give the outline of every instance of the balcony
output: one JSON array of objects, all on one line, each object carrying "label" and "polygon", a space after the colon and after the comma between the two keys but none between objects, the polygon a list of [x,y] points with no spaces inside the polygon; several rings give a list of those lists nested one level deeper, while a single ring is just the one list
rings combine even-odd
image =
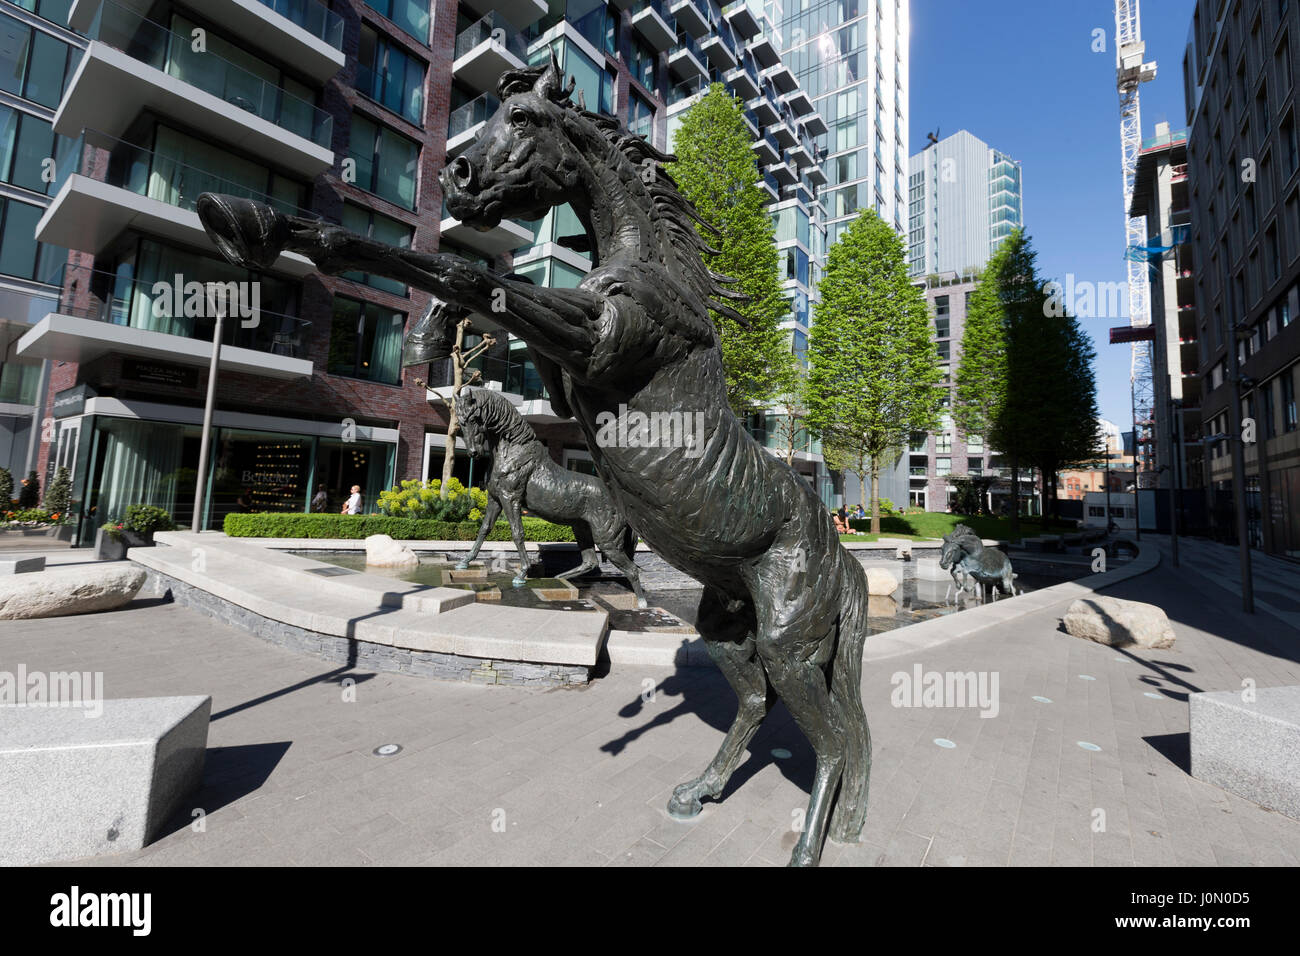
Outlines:
[{"label": "balcony", "polygon": [[[75,141],[61,140],[55,167],[61,173],[54,199],[36,226],[35,238],[52,245],[100,254],[127,230],[134,230],[217,254],[194,209],[198,196],[204,192],[221,192],[263,202],[287,214],[317,219],[316,215],[258,190],[224,178],[214,172],[181,163],[174,158],[89,130]],[[309,258],[297,253],[281,253],[271,270],[300,278],[317,270]]]},{"label": "balcony", "polygon": [[758,140],[761,136],[761,132],[755,121],[747,111],[743,111],[741,115],[744,122],[751,135],[751,139]]},{"label": "balcony", "polygon": [[798,178],[788,164],[784,162],[777,162],[766,167],[767,173],[771,175],[781,187],[788,187],[793,185],[798,182]]},{"label": "balcony", "polygon": [[710,30],[710,25],[706,16],[697,4],[697,0],[675,0],[671,4],[669,11],[676,23],[697,39],[705,36]]},{"label": "balcony", "polygon": [[829,127],[819,113],[813,112],[803,118],[803,127],[810,135],[814,136],[825,135],[828,131]]},{"label": "balcony", "polygon": [[752,148],[758,160],[760,168],[765,168],[780,161],[780,151],[771,135],[764,131],[761,136],[753,143]]},{"label": "balcony", "polygon": [[732,91],[743,101],[748,101],[760,95],[761,89],[757,81],[749,71],[742,65],[724,74],[724,80]]},{"label": "balcony", "polygon": [[500,108],[500,99],[489,93],[485,93],[452,111],[449,117],[448,133],[446,153],[448,159],[454,158],[470,146],[478,136],[487,120]]},{"label": "balcony", "polygon": [[483,17],[462,31],[456,38],[453,57],[452,71],[455,78],[474,91],[482,93],[495,91],[500,77],[505,71],[523,69],[527,59],[527,45],[523,36],[511,27],[504,17],[494,12]]},{"label": "balcony", "polygon": [[755,37],[760,33],[759,22],[744,0],[739,0],[723,9],[722,13],[724,18],[736,32],[738,36],[748,39]]},{"label": "balcony", "polygon": [[801,89],[797,89],[780,97],[782,103],[788,105],[793,115],[797,117],[802,117],[814,113],[814,105],[805,91]]},{"label": "balcony", "polygon": [[780,190],[774,178],[768,173],[764,173],[762,177],[756,185],[768,195],[768,202],[777,202],[780,198]]},{"label": "balcony", "polygon": [[[495,12],[500,14],[515,28],[521,31],[535,23],[547,14],[548,8],[546,0],[461,0],[461,8],[473,11],[481,15],[487,15]],[[628,2],[624,2],[620,5],[620,9],[626,9]]]},{"label": "balcony", "polygon": [[813,186],[818,187],[822,187],[826,185],[828,180],[824,172],[819,164],[815,163],[803,171],[804,175]]},{"label": "balcony", "polygon": [[179,36],[111,0],[104,0],[88,33],[91,41],[69,83],[54,118],[54,132],[73,138],[89,127],[111,136],[121,135],[143,110],[178,118],[241,150],[310,178],[332,167],[332,118],[322,110],[213,53],[193,53],[189,36]]},{"label": "balcony", "polygon": [[785,94],[791,93],[798,89],[798,82],[790,68],[781,62],[764,70],[760,74],[761,79],[770,80],[778,93]]},{"label": "balcony", "polygon": [[[342,51],[344,20],[318,0],[188,0],[186,6],[239,37],[258,37],[258,45],[303,73],[321,82],[328,80],[343,67],[346,59]],[[68,27],[84,34],[90,29],[101,6],[101,0],[74,0],[68,14]],[[144,17],[153,5],[147,0],[117,0],[124,6]]]},{"label": "balcony", "polygon": [[[209,367],[214,322],[211,318],[170,316],[164,299],[154,296],[154,282],[124,279],[112,273],[82,268],[68,270],[65,288],[56,307],[19,340],[16,351],[20,356],[64,362],[88,363],[111,353],[203,368]],[[312,377],[313,363],[305,357],[311,324],[294,316],[278,314],[262,309],[250,320],[231,316],[224,323],[219,365],[222,372],[238,372],[282,381]]]},{"label": "balcony", "polygon": [[700,50],[711,65],[721,71],[726,71],[736,67],[739,62],[737,55],[732,49],[727,39],[717,33],[700,42]]},{"label": "balcony", "polygon": [[774,137],[782,149],[792,149],[799,141],[798,137],[788,122],[776,122],[771,125],[771,132]]},{"label": "balcony", "polygon": [[748,49],[760,67],[765,69],[776,66],[780,63],[779,53],[766,34],[762,34],[752,42]]},{"label": "balcony", "polygon": [[651,0],[643,8],[632,15],[631,21],[634,28],[655,52],[664,52],[676,43],[676,32],[662,13],[663,5],[659,0]]},{"label": "balcony", "polygon": [[756,97],[745,104],[748,109],[752,112],[761,126],[765,127],[773,125],[780,119],[780,113],[775,104],[770,98],[764,95]]},{"label": "balcony", "polygon": [[671,74],[679,80],[686,82],[708,76],[708,70],[691,49],[685,45],[680,45],[673,49],[668,55],[668,67]]},{"label": "balcony", "polygon": [[795,143],[790,149],[790,158],[795,163],[797,168],[801,170],[813,164],[813,158],[811,154],[804,143],[801,141]]}]

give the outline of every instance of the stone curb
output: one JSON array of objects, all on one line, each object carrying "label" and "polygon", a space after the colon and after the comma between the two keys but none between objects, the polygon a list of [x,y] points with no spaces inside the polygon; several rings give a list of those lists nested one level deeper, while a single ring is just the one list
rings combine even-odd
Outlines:
[{"label": "stone curb", "polygon": [[969,636],[988,628],[1009,623],[1028,614],[1088,596],[1126,580],[1146,573],[1159,566],[1160,552],[1153,544],[1139,548],[1137,556],[1119,568],[1046,588],[1023,595],[1000,600],[954,614],[932,619],[868,638],[864,655],[866,661],[886,659],[923,650]]}]

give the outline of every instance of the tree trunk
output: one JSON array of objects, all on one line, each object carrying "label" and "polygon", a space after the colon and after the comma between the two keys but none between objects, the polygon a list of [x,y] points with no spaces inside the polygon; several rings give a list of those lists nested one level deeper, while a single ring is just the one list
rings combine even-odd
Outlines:
[{"label": "tree trunk", "polygon": [[878,535],[880,531],[880,514],[878,490],[878,479],[879,468],[877,459],[874,455],[871,459],[870,471],[871,487],[871,532]]},{"label": "tree trunk", "polygon": [[455,455],[455,438],[458,431],[458,422],[455,403],[463,384],[465,361],[462,349],[468,320],[462,320],[456,324],[456,335],[451,353],[452,367],[452,394],[448,401],[448,422],[440,491],[440,498],[447,499],[449,492],[449,482],[453,476]]},{"label": "tree trunk", "polygon": [[1020,536],[1019,505],[1020,500],[1019,489],[1019,463],[1018,458],[1014,453],[1011,457],[1011,481],[1012,491],[1009,536],[1010,540],[1019,540]]}]

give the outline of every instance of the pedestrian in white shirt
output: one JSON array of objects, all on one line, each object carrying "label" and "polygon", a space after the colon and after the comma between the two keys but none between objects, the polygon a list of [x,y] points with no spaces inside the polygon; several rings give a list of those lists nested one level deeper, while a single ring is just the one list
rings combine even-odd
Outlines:
[{"label": "pedestrian in white shirt", "polygon": [[353,485],[351,488],[351,495],[347,500],[342,511],[343,514],[352,515],[357,515],[361,513],[361,490],[359,485]]}]

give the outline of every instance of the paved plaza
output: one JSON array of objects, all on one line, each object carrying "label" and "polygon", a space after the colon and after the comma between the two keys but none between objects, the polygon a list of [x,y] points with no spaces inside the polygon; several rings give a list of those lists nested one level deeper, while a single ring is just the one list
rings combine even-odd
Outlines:
[{"label": "paved plaza", "polygon": [[[205,784],[189,803],[203,814],[180,813],[162,838],[141,851],[84,862],[104,865],[393,864],[776,865],[787,861],[812,778],[811,750],[780,705],[769,717],[724,796],[688,824],[670,820],[664,809],[673,785],[698,773],[713,755],[735,710],[734,695],[715,669],[618,666],[586,687],[548,691],[471,685],[348,669],[283,650],[182,607],[144,595],[124,611],[0,625],[0,669],[103,671],[106,697],[211,694],[213,701]],[[1178,637],[1169,651],[1117,650],[1067,636],[1058,626],[1065,604],[910,655],[867,662],[863,693],[874,739],[873,787],[863,844],[827,844],[822,865],[1295,865],[1300,862],[1300,823],[1188,776],[1188,692],[1300,684],[1300,632],[1284,614],[1244,615],[1233,589],[1208,579],[1216,546],[1183,542],[1184,568],[1160,567],[1103,593],[1164,606]],[[974,671],[997,677],[996,716],[981,717],[980,707],[894,707],[892,676],[921,671]],[[1269,565],[1267,592],[1286,599],[1286,571]],[[403,749],[393,756],[375,756],[374,749],[393,742]]]}]

